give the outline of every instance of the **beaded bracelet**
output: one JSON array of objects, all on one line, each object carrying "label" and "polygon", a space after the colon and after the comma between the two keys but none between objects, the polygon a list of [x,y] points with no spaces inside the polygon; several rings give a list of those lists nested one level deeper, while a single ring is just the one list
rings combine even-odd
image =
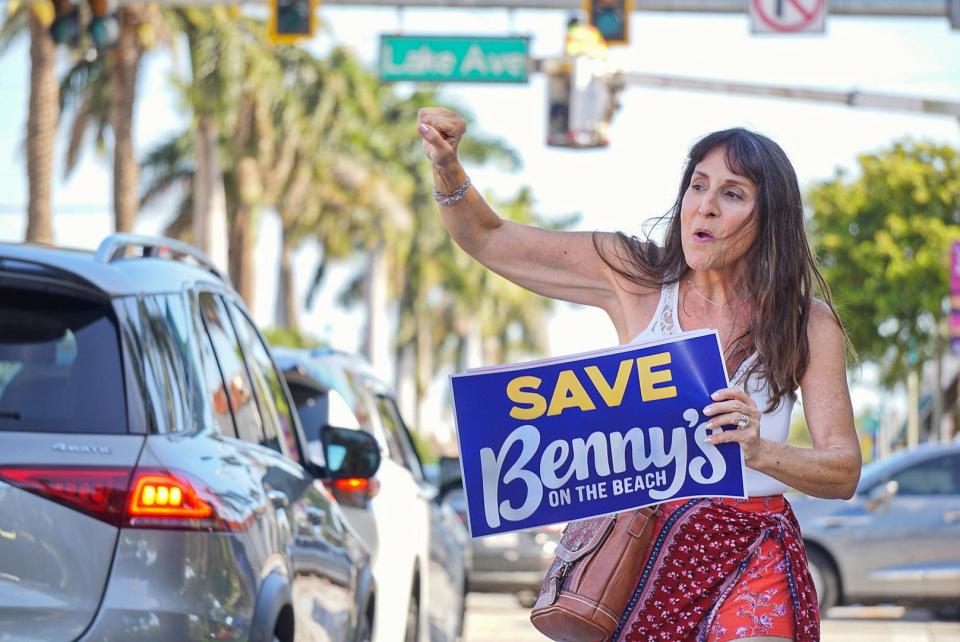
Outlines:
[{"label": "beaded bracelet", "polygon": [[440,204],[446,206],[451,205],[461,200],[465,195],[471,186],[473,184],[468,176],[466,181],[463,185],[451,192],[441,192],[435,188],[433,195],[434,200]]}]

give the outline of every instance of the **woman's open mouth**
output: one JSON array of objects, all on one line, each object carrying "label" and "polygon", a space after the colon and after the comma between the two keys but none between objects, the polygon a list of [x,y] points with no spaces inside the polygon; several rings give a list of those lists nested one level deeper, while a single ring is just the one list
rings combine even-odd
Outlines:
[{"label": "woman's open mouth", "polygon": [[713,234],[706,230],[700,230],[696,230],[693,234],[694,239],[698,242],[704,243],[716,240]]}]

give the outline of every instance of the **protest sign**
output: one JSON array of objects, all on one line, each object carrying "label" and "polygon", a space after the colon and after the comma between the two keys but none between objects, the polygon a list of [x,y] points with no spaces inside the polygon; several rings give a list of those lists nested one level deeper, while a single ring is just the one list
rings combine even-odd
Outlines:
[{"label": "protest sign", "polygon": [[611,513],[674,499],[707,496],[744,497],[743,459],[739,444],[710,445],[703,408],[711,402],[710,393],[729,385],[716,331],[702,331],[561,358],[473,370],[452,377],[456,424],[471,534],[476,537]]}]

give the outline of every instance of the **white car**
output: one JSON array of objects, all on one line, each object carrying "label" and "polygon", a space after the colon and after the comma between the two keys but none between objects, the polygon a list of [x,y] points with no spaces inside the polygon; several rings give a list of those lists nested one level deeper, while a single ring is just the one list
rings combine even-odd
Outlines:
[{"label": "white car", "polygon": [[381,445],[382,463],[376,476],[370,480],[338,480],[332,489],[349,521],[373,552],[373,574],[381,590],[375,606],[373,642],[447,642],[458,639],[462,633],[469,548],[469,536],[453,511],[437,502],[437,489],[424,478],[419,457],[395,403],[392,391],[357,357],[326,349],[310,351],[276,348],[275,355],[294,398],[307,439],[318,447],[323,425],[360,429],[371,434]]}]

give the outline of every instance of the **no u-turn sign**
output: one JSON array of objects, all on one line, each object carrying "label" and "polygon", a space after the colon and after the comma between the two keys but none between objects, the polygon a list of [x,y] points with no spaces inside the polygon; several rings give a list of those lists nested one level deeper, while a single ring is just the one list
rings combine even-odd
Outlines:
[{"label": "no u-turn sign", "polygon": [[824,33],[825,25],[827,10],[827,0],[748,0],[751,17],[751,32],[756,33]]}]

